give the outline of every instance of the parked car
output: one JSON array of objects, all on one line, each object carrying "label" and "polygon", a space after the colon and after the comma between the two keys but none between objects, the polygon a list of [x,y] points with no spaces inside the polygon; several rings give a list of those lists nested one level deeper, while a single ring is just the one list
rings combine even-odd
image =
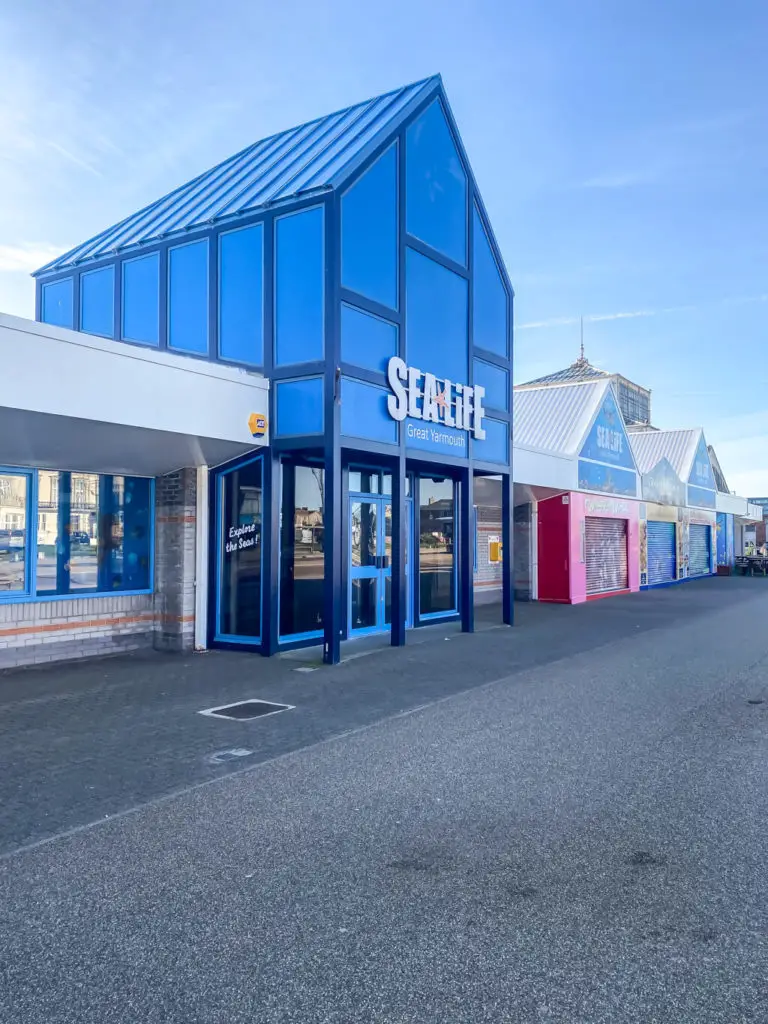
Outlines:
[{"label": "parked car", "polygon": [[90,539],[87,533],[83,531],[72,531],[70,535],[70,541],[71,545],[90,545]]}]

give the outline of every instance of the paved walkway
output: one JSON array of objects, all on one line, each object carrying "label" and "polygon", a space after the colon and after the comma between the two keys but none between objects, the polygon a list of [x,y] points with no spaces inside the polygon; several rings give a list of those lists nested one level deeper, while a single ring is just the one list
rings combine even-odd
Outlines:
[{"label": "paved walkway", "polygon": [[[220,653],[189,658],[133,657],[0,676],[0,1019],[18,1022],[412,1022],[556,1021],[565,1024],[636,1021],[765,1021],[768,1017],[765,983],[768,888],[765,876],[768,714],[766,678],[767,581],[716,579],[573,608],[521,607],[521,629],[487,628],[472,636],[439,632],[403,651],[384,650],[315,672],[297,673],[295,661]],[[295,704],[296,710],[253,722],[229,722],[199,716],[201,708],[253,696]],[[233,746],[252,751],[239,761],[213,765],[210,755]]]}]

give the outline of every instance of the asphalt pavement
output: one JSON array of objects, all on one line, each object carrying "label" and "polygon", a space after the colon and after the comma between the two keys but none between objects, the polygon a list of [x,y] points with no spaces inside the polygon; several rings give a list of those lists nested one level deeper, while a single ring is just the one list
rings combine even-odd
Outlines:
[{"label": "asphalt pavement", "polygon": [[[557,1022],[561,1024],[644,1022],[763,1022],[768,1020],[768,790],[765,767],[768,753],[768,580],[711,579],[661,591],[569,608],[525,608],[519,629],[494,626],[489,612],[474,636],[437,631],[403,651],[375,650],[335,668],[297,672],[312,665],[240,655],[210,655],[187,659],[132,658],[0,675],[0,1022],[398,1022]],[[225,722],[196,712],[241,696],[285,701],[296,710],[251,722]],[[233,762],[212,763],[211,754],[236,747],[251,752]]]}]

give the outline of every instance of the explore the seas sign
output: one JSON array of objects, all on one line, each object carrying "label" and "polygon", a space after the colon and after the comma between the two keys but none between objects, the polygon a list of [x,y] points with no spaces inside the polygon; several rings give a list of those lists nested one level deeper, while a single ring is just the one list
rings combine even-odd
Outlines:
[{"label": "explore the seas sign", "polygon": [[391,357],[386,370],[391,393],[387,398],[387,410],[392,419],[403,422],[407,446],[464,458],[468,458],[468,436],[473,436],[479,441],[485,440],[484,417],[484,405],[485,389],[478,385],[472,386],[450,381],[408,365],[400,357]]}]

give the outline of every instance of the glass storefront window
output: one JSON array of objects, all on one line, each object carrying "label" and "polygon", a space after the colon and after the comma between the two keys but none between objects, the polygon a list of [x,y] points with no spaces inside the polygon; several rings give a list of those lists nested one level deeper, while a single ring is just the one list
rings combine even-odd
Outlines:
[{"label": "glass storefront window", "polygon": [[61,472],[39,471],[38,479],[36,590],[39,596],[150,590],[152,502],[151,481],[144,478]]},{"label": "glass storefront window", "polygon": [[0,473],[0,595],[11,593],[25,592],[26,586],[27,552],[27,506],[29,498],[28,476]]},{"label": "glass storefront window", "polygon": [[98,590],[99,547],[100,535],[99,510],[99,475],[71,473],[71,484],[69,535],[70,548],[69,569],[69,591],[88,590]]},{"label": "glass storefront window", "polygon": [[421,478],[419,482],[419,545],[420,549],[419,576],[419,608],[422,616],[456,611],[455,560],[455,502],[453,481],[446,479]]},{"label": "glass storefront window", "polygon": [[323,626],[324,533],[323,528],[324,496],[324,469],[319,466],[299,465],[287,461],[282,464],[281,522],[280,529],[280,637],[320,632]]},{"label": "glass storefront window", "polygon": [[262,463],[259,459],[225,474],[221,479],[221,528],[219,538],[220,589],[218,630],[220,635],[259,638],[261,633],[261,590],[263,510]]}]

